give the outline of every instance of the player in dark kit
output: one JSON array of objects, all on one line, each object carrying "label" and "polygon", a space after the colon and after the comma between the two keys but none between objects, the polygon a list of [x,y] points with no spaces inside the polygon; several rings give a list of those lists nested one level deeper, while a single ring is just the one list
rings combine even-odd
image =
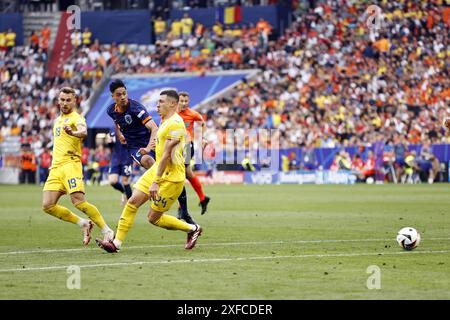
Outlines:
[{"label": "player in dark kit", "polygon": [[156,144],[156,135],[158,128],[156,124],[148,113],[143,105],[136,101],[128,98],[126,88],[124,84],[121,80],[117,79],[110,84],[110,90],[115,103],[111,104],[107,109],[107,113],[113,120],[116,126],[116,133],[117,137],[122,144],[126,144],[130,156],[144,168],[149,169],[155,161],[154,149]]},{"label": "player in dark kit", "polygon": [[[156,135],[158,127],[147,112],[144,106],[135,100],[129,99],[127,93],[125,85],[121,80],[117,79],[112,82],[109,87],[115,102],[108,107],[107,112],[109,116],[113,119],[116,125],[116,134],[122,144],[127,144],[129,153],[133,159],[146,169],[149,169],[155,161],[155,156],[154,149],[156,145]],[[178,199],[181,208],[182,218],[188,223],[196,224],[189,214],[187,207],[187,199],[185,189]]]},{"label": "player in dark kit", "polygon": [[[127,145],[122,144],[116,136],[115,130],[113,128],[110,133],[111,142],[110,144],[112,151],[112,156],[110,164],[109,173],[109,182],[113,188],[117,190],[122,193],[122,204],[124,205],[127,200],[131,197],[132,193],[130,184],[132,168],[133,162],[129,154],[128,150]],[[119,177],[121,177],[121,181],[119,181]]]}]

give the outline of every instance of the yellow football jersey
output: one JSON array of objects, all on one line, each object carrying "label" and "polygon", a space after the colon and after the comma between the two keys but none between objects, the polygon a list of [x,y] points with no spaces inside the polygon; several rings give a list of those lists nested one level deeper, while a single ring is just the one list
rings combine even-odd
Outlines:
[{"label": "yellow football jersey", "polygon": [[53,129],[53,141],[52,168],[58,167],[68,162],[81,161],[82,139],[70,135],[65,132],[63,128],[66,125],[71,127],[75,132],[77,129],[77,125],[81,124],[87,126],[84,117],[74,110],[71,114],[61,114],[55,121]]},{"label": "yellow football jersey", "polygon": [[187,134],[183,120],[176,112],[172,117],[162,122],[157,132],[157,142],[155,151],[156,153],[156,162],[153,166],[154,170],[156,170],[158,166],[164,150],[164,146],[168,138],[181,141],[174,147],[172,154],[172,159],[168,164],[161,178],[168,181],[174,182],[185,181],[185,161],[183,153]]}]

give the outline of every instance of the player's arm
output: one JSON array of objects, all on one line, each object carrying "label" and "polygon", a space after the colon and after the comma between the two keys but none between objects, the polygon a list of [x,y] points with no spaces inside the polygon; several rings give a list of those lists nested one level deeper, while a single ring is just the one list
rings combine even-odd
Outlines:
[{"label": "player's arm", "polygon": [[[197,112],[196,111],[196,116],[194,120],[196,122],[200,122],[202,127],[202,131],[203,133],[206,128],[206,123],[203,118],[201,114]],[[208,142],[202,134],[202,149],[204,149]]]},{"label": "player's arm", "polygon": [[158,127],[154,121],[153,120],[149,120],[145,125],[151,132],[151,134],[148,146],[147,147],[148,150],[154,150],[156,146],[157,133]]},{"label": "player's arm", "polygon": [[120,129],[119,125],[115,124],[116,132],[116,136],[119,140],[121,144],[127,144],[127,142],[125,138]]},{"label": "player's arm", "polygon": [[161,178],[167,166],[171,159],[172,152],[174,148],[180,141],[179,139],[168,138],[164,146],[163,153],[158,166],[155,179],[149,189],[149,195],[151,200],[157,200],[158,198],[159,185],[161,181]]},{"label": "player's arm", "polygon": [[155,149],[156,143],[157,133],[158,127],[155,122],[151,119],[144,124],[147,129],[151,131],[151,135],[147,147],[143,148],[140,148],[139,151],[140,153],[145,155],[150,153],[150,151]]},{"label": "player's arm", "polygon": [[76,131],[73,130],[71,126],[67,125],[66,124],[63,128],[66,133],[72,136],[77,137],[82,139],[86,137],[87,135],[87,128],[85,123],[83,122],[85,121],[80,121],[80,122],[76,124]]}]

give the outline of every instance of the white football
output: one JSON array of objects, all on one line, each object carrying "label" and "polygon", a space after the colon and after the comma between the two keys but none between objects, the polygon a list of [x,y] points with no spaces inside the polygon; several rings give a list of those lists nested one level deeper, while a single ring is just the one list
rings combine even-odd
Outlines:
[{"label": "white football", "polygon": [[399,245],[404,249],[409,251],[414,249],[419,245],[421,238],[420,233],[415,229],[411,227],[403,227],[398,233],[396,238]]}]

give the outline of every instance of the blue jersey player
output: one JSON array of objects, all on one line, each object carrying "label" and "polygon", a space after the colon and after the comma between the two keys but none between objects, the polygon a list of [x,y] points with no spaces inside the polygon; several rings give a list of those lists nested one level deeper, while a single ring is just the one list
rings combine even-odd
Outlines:
[{"label": "blue jersey player", "polygon": [[122,144],[126,144],[130,156],[138,163],[145,168],[149,169],[155,161],[154,149],[156,145],[156,135],[158,128],[156,124],[148,113],[143,105],[136,101],[128,98],[126,88],[124,84],[121,80],[117,79],[112,82],[109,87],[113,98],[115,102],[107,108],[107,113],[113,120],[115,124],[117,137]]},{"label": "blue jersey player", "polygon": [[[122,144],[116,137],[116,133],[114,129],[112,129],[109,134],[111,143],[110,143],[112,151],[112,156],[110,164],[108,180],[112,187],[122,193],[122,204],[124,205],[127,199],[131,198],[132,192],[130,184],[132,169],[133,161],[128,152],[127,145]],[[121,182],[119,182],[119,175],[121,178]]]},{"label": "blue jersey player", "polygon": [[[110,90],[115,103],[109,106],[107,110],[108,115],[113,119],[116,125],[116,132],[121,143],[127,143],[129,152],[132,158],[142,166],[147,169],[151,167],[155,160],[154,149],[156,145],[156,133],[158,128],[156,124],[143,106],[138,102],[128,98],[126,88],[124,84],[121,80],[117,79],[110,84]],[[186,192],[179,197],[180,209],[180,214],[185,221],[189,223],[196,223],[188,213]],[[149,131],[151,129],[151,137]]]}]

